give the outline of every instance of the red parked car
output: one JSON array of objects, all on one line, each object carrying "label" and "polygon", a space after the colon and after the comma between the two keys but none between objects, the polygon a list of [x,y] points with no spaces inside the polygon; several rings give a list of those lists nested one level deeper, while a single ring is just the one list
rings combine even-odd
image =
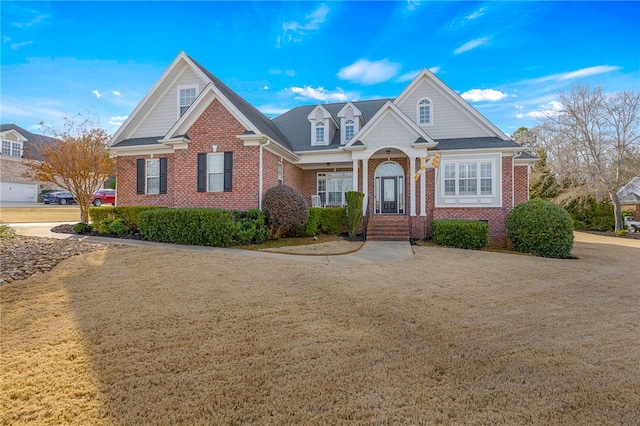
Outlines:
[{"label": "red parked car", "polygon": [[97,207],[101,206],[103,204],[110,204],[115,205],[116,192],[112,189],[100,189],[92,195],[91,200],[91,204]]}]

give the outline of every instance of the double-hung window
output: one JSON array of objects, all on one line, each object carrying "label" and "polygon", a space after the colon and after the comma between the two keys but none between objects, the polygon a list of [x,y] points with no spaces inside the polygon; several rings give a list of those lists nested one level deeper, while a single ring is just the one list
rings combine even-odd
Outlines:
[{"label": "double-hung window", "polygon": [[419,101],[417,107],[418,123],[421,125],[432,125],[432,107],[431,102],[428,98],[424,98]]},{"label": "double-hung window", "polygon": [[194,87],[189,87],[179,88],[178,105],[179,103],[179,116],[181,116],[185,113],[188,108],[194,101],[197,95],[197,89],[194,85]]},{"label": "double-hung window", "polygon": [[147,159],[146,162],[146,194],[160,194],[160,163],[159,159]]},{"label": "double-hung window", "polygon": [[278,162],[278,185],[283,185],[283,181],[284,167],[282,162]]},{"label": "double-hung window", "polygon": [[467,161],[463,162],[447,162],[443,165],[444,169],[444,196],[466,196],[493,195],[493,162],[489,161]]},{"label": "double-hung window", "polygon": [[317,144],[321,144],[325,142],[325,133],[324,122],[320,122],[316,123],[315,141]]},{"label": "double-hung window", "polygon": [[211,153],[207,155],[207,167],[208,187],[208,191],[213,192],[224,192],[224,153]]},{"label": "double-hung window", "polygon": [[229,152],[209,153],[197,153],[197,192],[232,192],[232,174],[233,176],[232,163],[233,154],[230,150]]},{"label": "double-hung window", "polygon": [[353,190],[353,172],[333,172],[329,173],[319,173],[317,177],[317,192],[321,199],[321,204],[330,207],[340,207],[346,205],[345,192]]},{"label": "double-hung window", "polygon": [[354,134],[355,127],[354,120],[348,119],[350,120],[346,120],[345,125],[345,142],[349,141],[353,138]]},{"label": "double-hung window", "polygon": [[137,159],[136,172],[136,190],[137,194],[167,194],[167,157],[160,157],[162,158],[146,159],[141,158]]}]

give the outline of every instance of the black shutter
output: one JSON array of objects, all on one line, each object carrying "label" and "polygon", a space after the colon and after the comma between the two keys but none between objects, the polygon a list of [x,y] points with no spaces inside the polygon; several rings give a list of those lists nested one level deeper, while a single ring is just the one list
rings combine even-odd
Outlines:
[{"label": "black shutter", "polygon": [[136,180],[137,188],[137,194],[144,194],[145,192],[145,160],[143,159],[137,159],[137,182]]},{"label": "black shutter", "polygon": [[224,192],[232,192],[232,152],[224,152]]},{"label": "black shutter", "polygon": [[167,158],[165,157],[159,159],[160,172],[160,176],[159,193],[162,194],[167,194]]},{"label": "black shutter", "polygon": [[197,192],[206,192],[207,186],[206,182],[207,154],[205,153],[197,153]]}]

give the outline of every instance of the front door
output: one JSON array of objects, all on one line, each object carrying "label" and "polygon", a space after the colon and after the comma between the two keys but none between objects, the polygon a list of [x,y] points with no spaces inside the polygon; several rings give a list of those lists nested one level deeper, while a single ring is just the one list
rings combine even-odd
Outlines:
[{"label": "front door", "polygon": [[381,213],[397,213],[397,177],[381,177],[381,194],[382,204]]}]

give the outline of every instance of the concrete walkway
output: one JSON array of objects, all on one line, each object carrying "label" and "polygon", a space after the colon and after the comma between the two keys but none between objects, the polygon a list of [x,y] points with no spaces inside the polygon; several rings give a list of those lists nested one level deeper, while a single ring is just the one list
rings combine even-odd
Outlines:
[{"label": "concrete walkway", "polygon": [[340,255],[304,255],[286,254],[249,250],[201,246],[196,246],[162,243],[146,241],[66,234],[50,232],[52,228],[65,223],[21,223],[19,224],[8,224],[19,235],[63,239],[73,238],[91,242],[112,243],[143,247],[151,247],[188,250],[206,251],[236,256],[267,258],[300,262],[305,262],[329,264],[351,264],[376,263],[383,261],[405,260],[411,258],[414,254],[412,247],[408,241],[367,241],[360,250],[352,253]]}]

